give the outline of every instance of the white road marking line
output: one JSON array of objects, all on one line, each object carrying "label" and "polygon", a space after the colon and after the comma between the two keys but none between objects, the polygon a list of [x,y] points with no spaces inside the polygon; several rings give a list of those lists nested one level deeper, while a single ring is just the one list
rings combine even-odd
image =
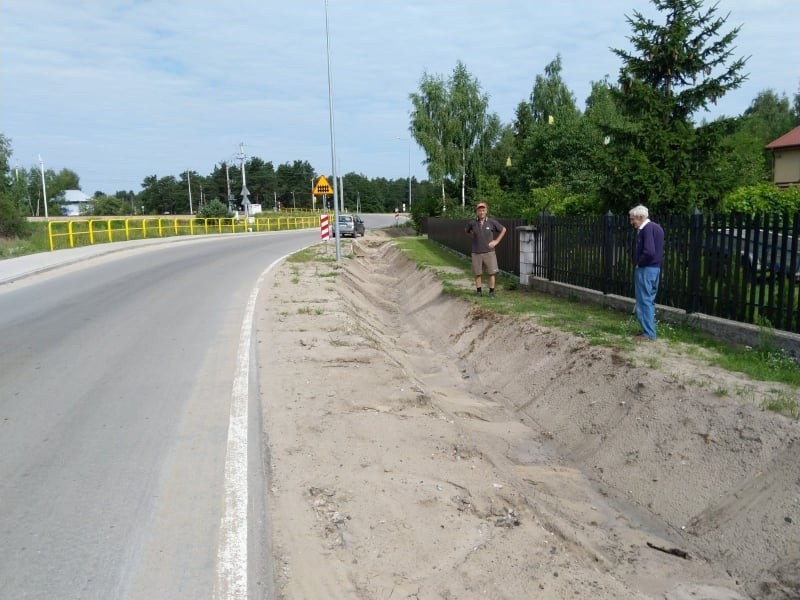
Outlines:
[{"label": "white road marking line", "polygon": [[250,294],[241,328],[237,356],[237,366],[233,382],[224,474],[225,478],[224,514],[221,519],[217,557],[217,575],[214,596],[216,600],[248,600],[248,524],[247,520],[248,502],[248,407],[251,345],[255,307],[259,291],[265,275],[284,258],[279,258],[262,272]]}]

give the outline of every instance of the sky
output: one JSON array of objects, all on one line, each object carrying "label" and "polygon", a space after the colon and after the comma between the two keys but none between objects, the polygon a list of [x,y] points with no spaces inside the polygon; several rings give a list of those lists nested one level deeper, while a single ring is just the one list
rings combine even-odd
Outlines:
[{"label": "sky", "polygon": [[[206,176],[221,162],[238,163],[240,152],[277,165],[307,160],[319,174],[332,175],[331,104],[337,174],[356,172],[371,178],[426,178],[423,151],[409,138],[410,99],[424,74],[448,77],[461,60],[489,98],[489,109],[505,124],[512,124],[517,104],[529,99],[535,79],[559,53],[562,59],[562,76],[582,110],[594,80],[616,81],[621,63],[611,48],[629,49],[630,26],[625,18],[638,11],[663,23],[651,2],[642,0],[335,0],[11,0],[0,0],[0,133],[11,139],[11,166],[76,171],[84,192],[140,191],[145,176],[178,176],[187,169]],[[792,99],[800,87],[800,0],[718,0],[718,15],[730,14],[724,32],[741,25],[733,57],[749,57],[745,71],[750,76],[741,88],[724,96],[703,118],[740,115],[760,92],[769,89]]]}]

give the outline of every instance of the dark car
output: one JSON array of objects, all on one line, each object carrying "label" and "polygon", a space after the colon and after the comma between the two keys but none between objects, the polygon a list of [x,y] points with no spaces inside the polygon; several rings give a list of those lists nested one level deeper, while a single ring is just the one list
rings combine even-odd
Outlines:
[{"label": "dark car", "polygon": [[[338,230],[342,237],[352,237],[354,238],[358,235],[364,236],[365,230],[364,222],[359,215],[341,214],[338,217]],[[333,236],[337,235],[335,226],[331,232]]]},{"label": "dark car", "polygon": [[790,236],[785,241],[782,234],[768,235],[762,230],[726,230],[717,230],[712,239],[712,246],[704,250],[707,262],[707,268],[718,277],[723,276],[727,273],[731,255],[738,256],[745,274],[757,279],[777,277],[792,277],[800,283],[800,242],[796,243]]}]

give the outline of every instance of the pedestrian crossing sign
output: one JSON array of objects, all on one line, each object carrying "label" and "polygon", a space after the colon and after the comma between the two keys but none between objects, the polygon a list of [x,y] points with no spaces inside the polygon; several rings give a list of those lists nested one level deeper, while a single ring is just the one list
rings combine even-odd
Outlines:
[{"label": "pedestrian crossing sign", "polygon": [[332,195],[333,191],[332,187],[328,181],[324,176],[320,176],[320,177],[317,181],[313,190],[313,195]]}]

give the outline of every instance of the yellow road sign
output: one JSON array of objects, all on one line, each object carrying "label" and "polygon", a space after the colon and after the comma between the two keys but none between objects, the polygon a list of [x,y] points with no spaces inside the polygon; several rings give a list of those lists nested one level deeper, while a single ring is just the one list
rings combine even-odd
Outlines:
[{"label": "yellow road sign", "polygon": [[313,190],[313,195],[332,195],[333,191],[332,187],[328,181],[324,176],[320,176]]}]

